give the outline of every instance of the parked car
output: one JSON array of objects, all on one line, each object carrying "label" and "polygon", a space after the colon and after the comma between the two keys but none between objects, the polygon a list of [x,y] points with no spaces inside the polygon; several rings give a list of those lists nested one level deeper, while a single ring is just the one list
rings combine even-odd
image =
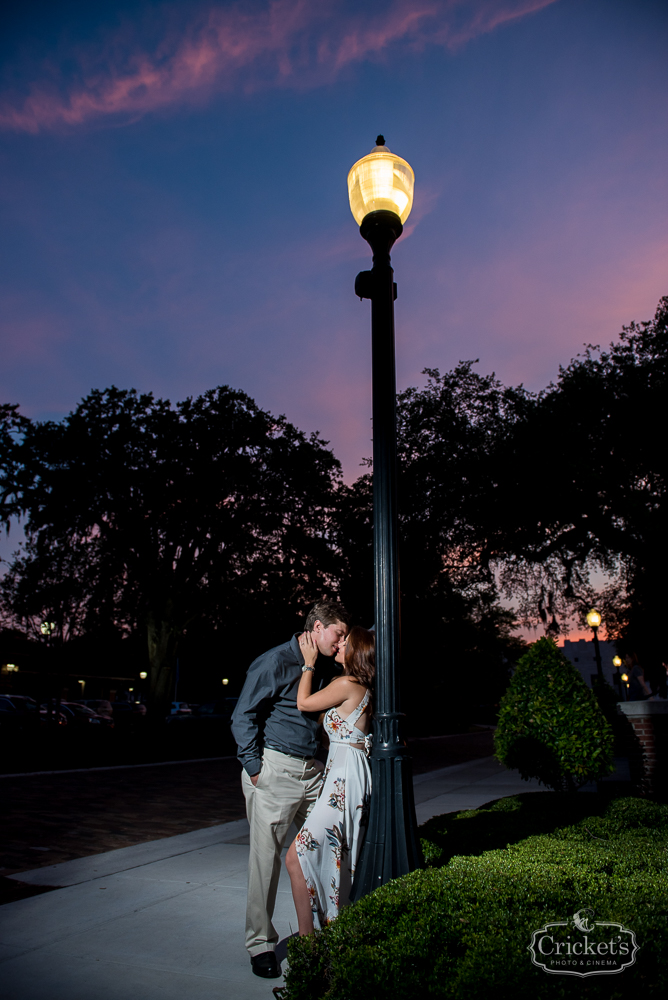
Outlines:
[{"label": "parked car", "polygon": [[55,701],[52,701],[50,713],[49,706],[45,703],[41,704],[39,711],[40,721],[44,724],[48,724],[62,726],[68,725],[68,714],[62,710],[57,711]]},{"label": "parked car", "polygon": [[171,703],[171,709],[170,714],[173,716],[179,716],[192,715],[192,710],[187,702],[175,701]]},{"label": "parked car", "polygon": [[112,704],[109,700],[103,699],[78,699],[77,703],[88,707],[98,714],[106,717],[109,719],[113,719],[113,713]]},{"label": "parked car", "polygon": [[145,715],[147,710],[145,705],[139,702],[130,702],[121,701],[112,703],[112,708],[114,715],[119,714],[126,714]]},{"label": "parked car", "polygon": [[101,729],[109,729],[114,727],[113,720],[94,711],[89,706],[81,704],[77,702],[63,702],[61,704],[61,709],[64,710],[69,724],[82,728],[87,728],[91,726],[96,726]]},{"label": "parked car", "polygon": [[28,731],[35,730],[43,720],[41,719],[36,700],[28,696],[13,694],[13,693],[0,696],[12,705],[16,711],[19,721],[15,723],[16,727],[22,731]]},{"label": "parked car", "polygon": [[0,696],[0,734],[19,732],[23,727],[23,718],[21,714],[8,698],[4,696]]},{"label": "parked car", "polygon": [[238,701],[238,697],[229,697],[220,700],[201,704],[197,708],[196,715],[201,718],[216,719],[229,722]]},{"label": "parked car", "polygon": [[36,700],[28,696],[13,694],[5,694],[0,697],[8,700],[20,714],[27,718],[36,720],[38,713]]}]

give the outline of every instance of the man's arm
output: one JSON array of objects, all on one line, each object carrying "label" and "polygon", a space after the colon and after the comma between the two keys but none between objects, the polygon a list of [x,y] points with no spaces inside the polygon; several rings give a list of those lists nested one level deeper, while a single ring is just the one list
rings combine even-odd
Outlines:
[{"label": "man's arm", "polygon": [[277,671],[272,659],[265,654],[252,663],[237,704],[232,716],[231,729],[238,748],[238,758],[251,779],[259,774],[262,764],[262,751],[259,718],[263,708],[273,701],[277,693],[276,687]]}]

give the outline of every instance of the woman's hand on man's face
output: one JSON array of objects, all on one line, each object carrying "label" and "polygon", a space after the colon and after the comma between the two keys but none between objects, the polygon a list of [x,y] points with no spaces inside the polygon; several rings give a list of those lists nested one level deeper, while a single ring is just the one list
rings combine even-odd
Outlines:
[{"label": "woman's hand on man's face", "polygon": [[318,648],[314,636],[312,632],[303,632],[299,638],[300,649],[304,658],[305,665],[310,667],[314,666],[318,655]]}]

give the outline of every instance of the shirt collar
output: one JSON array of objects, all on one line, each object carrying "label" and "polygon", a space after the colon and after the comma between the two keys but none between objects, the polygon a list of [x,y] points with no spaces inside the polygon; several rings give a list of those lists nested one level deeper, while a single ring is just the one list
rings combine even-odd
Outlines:
[{"label": "shirt collar", "polygon": [[299,643],[299,636],[303,633],[299,632],[294,634],[290,641],[290,646],[300,666],[303,666],[305,662]]}]

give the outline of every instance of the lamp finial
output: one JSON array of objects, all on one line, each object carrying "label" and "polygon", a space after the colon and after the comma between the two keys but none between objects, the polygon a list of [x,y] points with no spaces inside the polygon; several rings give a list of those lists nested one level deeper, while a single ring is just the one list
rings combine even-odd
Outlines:
[{"label": "lamp finial", "polygon": [[385,144],[385,139],[383,135],[378,135],[376,139],[376,145],[380,146],[384,146]]}]

